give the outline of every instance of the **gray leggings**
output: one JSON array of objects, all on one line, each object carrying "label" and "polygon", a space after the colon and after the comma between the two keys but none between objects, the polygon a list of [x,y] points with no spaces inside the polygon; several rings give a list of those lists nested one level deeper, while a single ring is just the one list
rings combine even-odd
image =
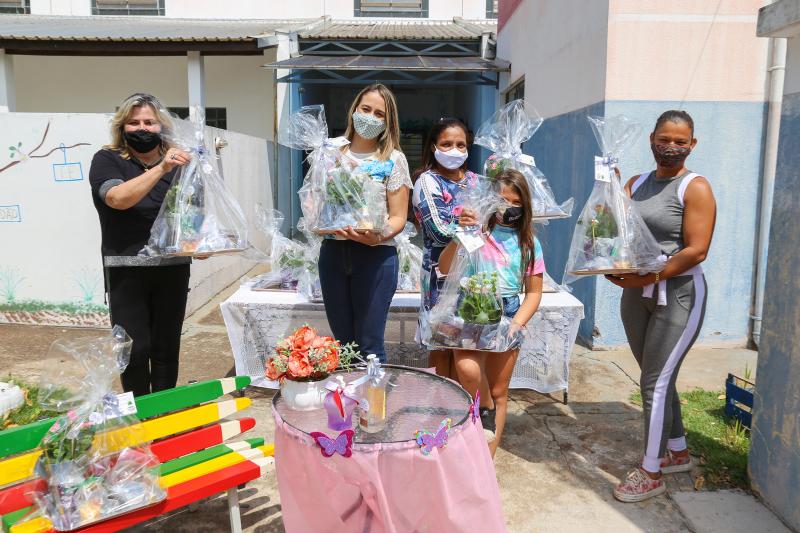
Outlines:
[{"label": "gray leggings", "polygon": [[643,467],[650,472],[660,472],[660,458],[664,456],[668,443],[671,450],[678,451],[686,448],[684,429],[681,414],[681,406],[675,384],[682,361],[698,336],[704,318],[707,294],[707,285],[703,274],[680,276],[667,280],[667,306],[657,306],[657,289],[651,298],[643,298],[641,289],[624,289],[621,301],[621,316],[630,347],[641,369],[640,383],[644,414],[645,438],[645,449]]}]

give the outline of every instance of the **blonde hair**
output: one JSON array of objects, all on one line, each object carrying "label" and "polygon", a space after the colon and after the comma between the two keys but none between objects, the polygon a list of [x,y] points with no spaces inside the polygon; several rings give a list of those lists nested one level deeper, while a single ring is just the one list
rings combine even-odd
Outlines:
[{"label": "blonde hair", "polygon": [[171,146],[167,139],[172,130],[172,120],[166,108],[155,96],[145,93],[136,93],[126,98],[120,105],[111,120],[111,142],[103,148],[118,152],[125,159],[129,159],[131,155],[123,134],[125,125],[133,114],[136,108],[147,105],[152,109],[161,127],[162,142],[160,152],[162,157]]},{"label": "blonde hair", "polygon": [[397,103],[395,97],[389,88],[380,83],[370,85],[361,90],[352,102],[347,118],[347,127],[344,135],[348,140],[352,141],[355,131],[352,116],[357,110],[363,96],[368,93],[373,91],[378,92],[385,102],[385,115],[386,127],[382,133],[377,137],[378,151],[378,159],[383,160],[389,160],[394,150],[402,151],[400,145],[400,133]]}]

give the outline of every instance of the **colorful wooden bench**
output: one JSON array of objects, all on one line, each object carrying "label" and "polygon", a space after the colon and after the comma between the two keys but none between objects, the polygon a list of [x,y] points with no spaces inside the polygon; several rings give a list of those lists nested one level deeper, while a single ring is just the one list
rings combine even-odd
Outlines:
[{"label": "colorful wooden bench", "polygon": [[[222,492],[227,492],[231,530],[241,532],[238,494],[239,487],[266,474],[272,461],[273,446],[260,437],[231,442],[226,441],[253,428],[256,420],[249,418],[226,421],[222,419],[251,406],[249,398],[219,399],[250,384],[250,378],[241,376],[196,383],[136,398],[137,414],[142,431],[131,432],[153,442],[151,449],[160,462],[161,485],[166,489],[167,498],[158,504],[80,529],[80,531],[107,532],[118,531]],[[34,476],[34,466],[40,453],[37,448],[42,438],[56,419],[49,419],[0,432],[0,518],[5,533],[34,533],[54,531],[51,522],[44,517],[29,518],[35,507],[30,494],[35,489],[44,487],[45,481]],[[128,445],[139,444],[128,438]]]}]

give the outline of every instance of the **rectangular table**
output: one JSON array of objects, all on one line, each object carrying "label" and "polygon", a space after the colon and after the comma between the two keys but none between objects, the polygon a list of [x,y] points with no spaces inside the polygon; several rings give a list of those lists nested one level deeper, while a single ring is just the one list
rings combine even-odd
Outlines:
[{"label": "rectangular table", "polygon": [[[237,375],[249,375],[252,379],[252,385],[267,388],[278,388],[278,383],[265,378],[265,363],[272,353],[276,343],[297,328],[306,323],[316,328],[323,334],[330,334],[323,304],[306,301],[294,291],[254,291],[243,286],[220,305],[231,344]],[[567,292],[543,293],[541,306],[528,325],[529,334],[522,346],[512,377],[510,387],[530,389],[543,393],[563,391],[566,403],[569,377],[569,358],[583,314],[583,304]],[[420,299],[419,293],[396,293],[393,299],[388,318],[386,337],[387,358],[390,363],[415,367],[427,367],[427,352],[414,342]]]}]

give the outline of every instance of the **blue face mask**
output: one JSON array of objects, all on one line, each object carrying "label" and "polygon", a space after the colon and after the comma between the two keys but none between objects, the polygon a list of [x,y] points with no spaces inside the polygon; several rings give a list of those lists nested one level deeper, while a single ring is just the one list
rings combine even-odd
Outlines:
[{"label": "blue face mask", "polygon": [[358,135],[365,139],[371,140],[379,136],[386,129],[386,122],[372,115],[355,112],[352,116],[354,129]]}]

